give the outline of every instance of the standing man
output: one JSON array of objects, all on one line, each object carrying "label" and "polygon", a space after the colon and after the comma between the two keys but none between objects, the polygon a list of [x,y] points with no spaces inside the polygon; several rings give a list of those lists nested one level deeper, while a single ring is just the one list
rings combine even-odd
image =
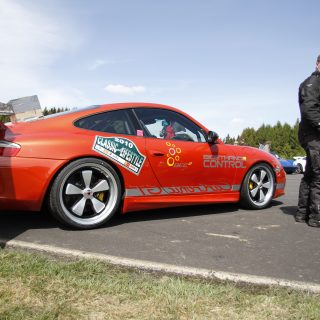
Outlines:
[{"label": "standing man", "polygon": [[298,210],[295,216],[295,220],[298,222],[307,222],[309,226],[316,227],[320,227],[320,56],[319,54],[316,64],[316,71],[301,84],[299,88],[299,102],[301,117],[299,128],[299,142],[306,152],[307,155],[306,168],[305,172],[300,184],[298,206]]}]

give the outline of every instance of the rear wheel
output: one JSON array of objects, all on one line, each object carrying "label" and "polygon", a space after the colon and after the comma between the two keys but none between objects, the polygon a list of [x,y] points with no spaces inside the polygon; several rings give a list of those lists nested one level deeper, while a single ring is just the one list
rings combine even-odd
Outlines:
[{"label": "rear wheel", "polygon": [[52,215],[66,225],[80,229],[89,229],[97,227],[107,222],[114,214],[119,206],[121,195],[121,185],[120,180],[115,170],[107,163],[101,160],[92,158],[83,158],[75,161],[66,166],[58,175],[54,181],[50,193],[49,203]]},{"label": "rear wheel", "polygon": [[273,172],[271,167],[266,164],[263,163],[253,166],[247,173],[242,185],[241,190],[241,202],[246,208],[257,209],[261,209],[265,208],[270,205],[273,196],[275,191],[275,180]]}]

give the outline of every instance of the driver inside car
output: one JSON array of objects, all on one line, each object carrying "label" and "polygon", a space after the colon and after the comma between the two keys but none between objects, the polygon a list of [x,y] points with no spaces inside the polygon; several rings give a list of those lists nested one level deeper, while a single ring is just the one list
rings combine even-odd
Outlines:
[{"label": "driver inside car", "polygon": [[171,121],[163,120],[162,123],[163,127],[160,133],[160,137],[162,137],[165,139],[183,140],[186,141],[194,141],[186,132],[186,128],[182,125],[179,123],[175,121]]},{"label": "driver inside car", "polygon": [[163,120],[162,123],[163,127],[160,133],[160,137],[163,137],[165,139],[173,139],[175,136],[175,131],[172,122],[165,120]]}]

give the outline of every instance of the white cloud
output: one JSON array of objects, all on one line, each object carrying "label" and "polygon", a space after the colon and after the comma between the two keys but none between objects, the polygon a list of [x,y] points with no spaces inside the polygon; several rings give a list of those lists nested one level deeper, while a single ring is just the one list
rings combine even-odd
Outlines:
[{"label": "white cloud", "polygon": [[64,21],[55,15],[50,13],[46,13],[39,7],[33,7],[31,3],[13,0],[0,0],[0,7],[1,16],[0,23],[0,41],[1,45],[0,56],[0,65],[1,71],[0,84],[1,92],[0,101],[6,101],[16,98],[29,95],[38,94],[41,102],[41,92],[45,92],[53,81],[52,78],[51,69],[56,61],[62,57],[66,52],[70,52],[76,49],[80,43],[80,39],[69,23]]},{"label": "white cloud", "polygon": [[241,124],[245,122],[245,120],[241,118],[234,118],[230,121],[232,125],[233,124],[237,124],[235,125],[240,124]]},{"label": "white cloud", "polygon": [[105,90],[110,93],[129,95],[130,94],[142,93],[146,92],[146,88],[142,86],[128,86],[117,84],[111,84],[107,86],[106,85]]},{"label": "white cloud", "polygon": [[[71,30],[62,22],[40,12],[35,11],[12,0],[1,0],[0,5],[1,18],[0,21],[0,37],[1,41],[0,62],[3,65],[7,64],[28,67],[42,65],[52,62],[59,56],[62,51],[70,50],[71,47],[77,43],[73,33],[71,36]],[[75,41],[69,41],[73,38]]]},{"label": "white cloud", "polygon": [[70,108],[90,105],[93,103],[89,99],[85,97],[83,93],[79,90],[75,88],[50,88],[48,89],[41,89],[39,92],[39,97],[40,103],[42,107],[65,107]]},{"label": "white cloud", "polygon": [[99,69],[100,68],[106,65],[114,64],[115,62],[110,60],[98,59],[96,60],[88,66],[88,69],[92,71],[93,70]]}]

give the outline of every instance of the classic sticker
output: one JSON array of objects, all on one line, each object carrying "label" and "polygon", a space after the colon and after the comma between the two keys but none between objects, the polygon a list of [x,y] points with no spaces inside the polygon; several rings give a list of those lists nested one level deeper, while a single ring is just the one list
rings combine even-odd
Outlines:
[{"label": "classic sticker", "polygon": [[96,136],[92,149],[97,152],[118,163],[128,170],[132,172],[138,176],[146,158],[139,150],[136,146],[132,141],[125,138],[113,137],[106,137]]}]

